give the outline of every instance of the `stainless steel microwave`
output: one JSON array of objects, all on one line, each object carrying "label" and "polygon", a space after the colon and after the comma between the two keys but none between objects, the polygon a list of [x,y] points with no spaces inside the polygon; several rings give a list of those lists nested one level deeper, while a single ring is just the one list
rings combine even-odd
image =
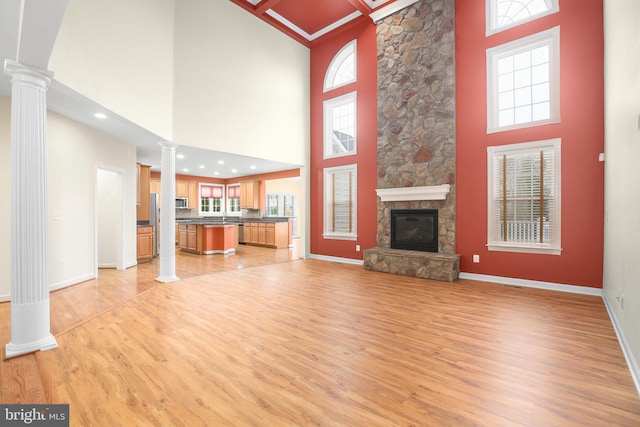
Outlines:
[{"label": "stainless steel microwave", "polygon": [[188,199],[186,198],[175,198],[175,207],[178,208],[188,208]]}]

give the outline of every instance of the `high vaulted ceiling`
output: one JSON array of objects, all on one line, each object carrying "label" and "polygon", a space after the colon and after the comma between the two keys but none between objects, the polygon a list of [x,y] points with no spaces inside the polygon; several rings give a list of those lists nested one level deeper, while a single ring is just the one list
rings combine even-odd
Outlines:
[{"label": "high vaulted ceiling", "polygon": [[377,20],[417,1],[417,0],[262,0],[231,0],[231,1],[305,45],[310,46],[334,32],[367,19]]},{"label": "high vaulted ceiling", "polygon": [[[377,21],[420,0],[229,0],[308,47],[337,32],[366,20]],[[11,96],[11,88],[9,76],[2,72],[2,66],[5,58],[22,61],[31,66],[46,69],[59,26],[68,0],[0,0],[0,95]],[[137,146],[139,161],[159,167],[160,162],[160,151],[157,144],[161,138],[112,112],[108,111],[93,101],[53,80],[48,92],[48,108],[54,111]],[[183,147],[185,158],[176,165],[178,173],[225,178],[241,175],[264,173],[293,168],[300,166],[188,147]],[[219,175],[214,175],[217,169],[202,168],[202,164],[218,165],[220,160],[224,160],[226,168],[219,167]],[[103,112],[108,114],[109,120],[95,119],[93,112]]]}]

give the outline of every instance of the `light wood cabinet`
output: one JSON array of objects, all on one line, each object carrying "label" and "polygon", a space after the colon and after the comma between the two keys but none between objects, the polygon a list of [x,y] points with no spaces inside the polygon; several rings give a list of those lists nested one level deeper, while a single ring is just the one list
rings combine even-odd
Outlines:
[{"label": "light wood cabinet", "polygon": [[201,238],[202,230],[201,232],[202,226],[194,224],[178,224],[178,246],[181,250],[198,254],[202,252],[202,236]]},{"label": "light wood cabinet", "polygon": [[158,178],[151,178],[150,181],[150,193],[156,193],[158,196],[158,206],[161,206],[161,180]]},{"label": "light wood cabinet", "polygon": [[183,180],[176,180],[175,191],[175,196],[178,198],[188,198],[188,182]]},{"label": "light wood cabinet", "polygon": [[285,248],[289,246],[289,222],[244,222],[244,232],[245,244],[275,248]]},{"label": "light wood cabinet", "polygon": [[153,257],[154,238],[152,226],[139,226],[137,229],[137,259],[138,263],[150,261]]},{"label": "light wood cabinet", "polygon": [[240,183],[240,209],[260,209],[260,181],[244,181]]},{"label": "light wood cabinet", "polygon": [[189,181],[187,183],[187,187],[188,207],[191,209],[198,209],[199,199],[198,182],[193,181]]},{"label": "light wood cabinet", "polygon": [[150,217],[150,207],[149,203],[150,199],[150,166],[139,164],[137,164],[138,173],[137,186],[138,193],[137,198],[137,221],[149,221]]}]

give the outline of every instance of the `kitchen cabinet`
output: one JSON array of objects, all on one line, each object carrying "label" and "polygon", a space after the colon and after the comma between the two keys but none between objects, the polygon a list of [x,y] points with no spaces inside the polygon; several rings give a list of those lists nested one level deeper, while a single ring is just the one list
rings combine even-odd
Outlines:
[{"label": "kitchen cabinet", "polygon": [[149,203],[150,199],[150,166],[139,164],[137,164],[138,175],[137,184],[138,195],[137,196],[137,221],[150,221],[150,215]]},{"label": "kitchen cabinet", "polygon": [[156,193],[158,196],[158,206],[161,206],[161,179],[159,178],[151,178],[150,181],[150,193]]},{"label": "kitchen cabinet", "polygon": [[175,193],[176,198],[188,198],[188,208],[193,209],[198,208],[199,201],[198,186],[198,182],[196,181],[176,180]]},{"label": "kitchen cabinet", "polygon": [[260,209],[260,181],[244,181],[240,183],[240,209]]},{"label": "kitchen cabinet", "polygon": [[193,224],[178,224],[178,246],[182,251],[195,253],[199,255],[202,251],[201,244],[202,246],[202,232],[201,228],[197,225]]},{"label": "kitchen cabinet", "polygon": [[289,245],[289,222],[281,221],[283,222],[244,222],[244,230],[245,244],[275,248],[287,248]]},{"label": "kitchen cabinet", "polygon": [[199,199],[198,182],[193,181],[189,181],[187,183],[187,187],[188,207],[191,209],[197,209],[199,204]]},{"label": "kitchen cabinet", "polygon": [[138,263],[146,262],[150,261],[153,257],[154,237],[153,230],[153,226],[139,226],[137,229],[137,259]]},{"label": "kitchen cabinet", "polygon": [[187,181],[181,180],[176,180],[175,190],[175,194],[176,198],[188,198],[188,185]]}]

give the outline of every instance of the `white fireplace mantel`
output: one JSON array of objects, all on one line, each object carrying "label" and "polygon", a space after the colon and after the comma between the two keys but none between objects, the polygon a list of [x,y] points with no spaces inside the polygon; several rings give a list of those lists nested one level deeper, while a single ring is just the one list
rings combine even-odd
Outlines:
[{"label": "white fireplace mantel", "polygon": [[442,185],[431,186],[407,187],[384,189],[376,189],[377,194],[380,198],[382,202],[405,201],[441,200],[445,200],[447,195],[450,191],[450,184],[440,184]]}]

